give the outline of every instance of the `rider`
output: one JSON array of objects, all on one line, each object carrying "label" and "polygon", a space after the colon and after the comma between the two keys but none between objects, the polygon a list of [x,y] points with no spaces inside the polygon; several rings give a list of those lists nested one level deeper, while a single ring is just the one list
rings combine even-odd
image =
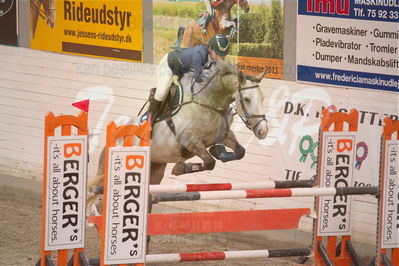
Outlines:
[{"label": "rider", "polygon": [[204,2],[206,9],[204,16],[205,16],[205,21],[202,27],[202,33],[205,34],[206,34],[207,30],[206,30],[210,20],[214,17],[214,13],[213,9],[217,7],[219,4],[223,3],[224,0],[204,0]]},{"label": "rider", "polygon": [[157,88],[154,97],[150,102],[148,118],[150,116],[153,124],[161,108],[162,103],[165,99],[169,91],[173,76],[176,75],[180,78],[186,73],[190,71],[194,72],[194,78],[196,82],[202,82],[201,72],[203,68],[211,65],[212,63],[224,58],[228,53],[230,45],[228,38],[224,35],[216,34],[209,40],[208,45],[197,46],[179,51],[173,51],[165,55],[161,60],[158,66],[157,75]]}]

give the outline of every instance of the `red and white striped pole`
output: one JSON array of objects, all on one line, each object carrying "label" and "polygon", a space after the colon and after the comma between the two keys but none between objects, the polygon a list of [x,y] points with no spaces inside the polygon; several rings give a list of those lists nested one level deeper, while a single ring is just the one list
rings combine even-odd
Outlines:
[{"label": "red and white striped pole", "polygon": [[352,195],[369,194],[374,195],[379,192],[379,188],[376,186],[372,186],[368,187],[342,187],[320,188],[303,188],[281,189],[269,189],[247,190],[221,191],[207,191],[193,192],[175,193],[155,194],[152,199],[154,203],[156,202],[179,201],[207,200],[226,199],[237,199],[260,198],[285,197],[306,197],[323,196],[346,195]]},{"label": "red and white striped pole", "polygon": [[150,193],[158,194],[159,193],[167,193],[188,192],[209,191],[232,190],[264,189],[290,188],[301,187],[312,187],[316,184],[315,180],[299,180],[295,181],[275,181],[253,182],[224,183],[206,184],[184,184],[162,185],[150,185]]},{"label": "red and white striped pole", "polygon": [[[196,261],[224,260],[238,259],[253,258],[269,258],[286,257],[309,256],[311,252],[309,249],[287,249],[283,250],[249,250],[235,251],[213,252],[186,253],[160,254],[154,254],[146,255],[146,264],[159,263],[179,262]],[[98,265],[98,259],[92,259],[89,261],[90,265]]]},{"label": "red and white striped pole", "polygon": [[[285,188],[313,187],[316,183],[316,180],[298,180],[294,181],[275,181],[253,182],[222,183],[198,184],[182,184],[160,185],[150,185],[150,189],[149,192],[154,194],[165,193],[191,192],[206,191],[236,190],[272,189]],[[97,194],[103,194],[103,186],[89,188],[91,192]]]}]

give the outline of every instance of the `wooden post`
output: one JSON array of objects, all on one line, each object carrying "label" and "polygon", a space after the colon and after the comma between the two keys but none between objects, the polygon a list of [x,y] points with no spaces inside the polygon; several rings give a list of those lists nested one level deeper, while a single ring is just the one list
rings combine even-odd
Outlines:
[{"label": "wooden post", "polygon": [[[104,191],[102,225],[101,252],[100,265],[104,266],[105,250],[105,242],[106,222],[105,222],[107,211],[108,193],[108,189],[109,177],[108,178],[109,164],[108,166],[110,147],[116,147],[118,139],[123,138],[123,147],[129,147],[133,146],[135,136],[140,138],[140,146],[150,146],[150,135],[151,133],[150,124],[146,122],[140,126],[132,125],[126,125],[118,127],[112,122],[107,125],[106,150],[105,158],[104,177]],[[128,266],[125,264],[118,264],[121,266]]]},{"label": "wooden post", "polygon": [[[385,230],[387,226],[384,221],[384,201],[388,194],[385,180],[388,169],[386,169],[386,152],[387,142],[394,139],[393,138],[394,133],[396,133],[396,140],[399,140],[399,121],[392,121],[390,117],[386,117],[384,120],[385,124],[383,130],[382,136],[381,151],[380,174],[380,188],[381,188],[379,200],[379,212],[378,227],[379,229],[377,234],[378,250],[378,265],[383,265],[382,260],[382,254],[388,255],[387,252],[387,248],[383,248],[383,230]],[[399,248],[397,242],[395,247],[391,248],[391,265],[399,265]],[[394,224],[393,232],[398,232],[397,227],[399,222],[397,217],[393,217],[396,218],[396,225]],[[399,195],[393,195],[394,203],[399,201],[398,197]],[[398,206],[395,206],[397,216],[399,216]],[[397,179],[396,186],[398,186],[399,182]],[[397,172],[399,169],[396,169]]]},{"label": "wooden post", "polygon": [[[51,166],[47,165],[48,149],[48,138],[55,136],[55,129],[61,126],[61,136],[72,136],[72,126],[77,127],[77,134],[80,136],[88,136],[88,128],[87,124],[88,120],[88,114],[82,110],[78,116],[66,115],[61,115],[56,118],[52,112],[48,113],[45,118],[44,143],[43,182],[42,207],[42,230],[41,251],[40,266],[46,266],[46,261],[51,255],[51,251],[45,249],[46,245],[45,246],[46,220],[49,214],[46,213],[47,199],[47,184],[48,186],[47,174]],[[58,251],[58,261],[57,265],[62,266],[67,265],[68,261],[68,249],[62,249]],[[75,266],[80,265],[78,259],[80,253],[84,252],[84,248],[74,248],[74,258],[73,265]],[[85,210],[85,205],[80,207]]]},{"label": "wooden post", "polygon": [[[318,180],[318,185],[320,185],[321,179],[321,172],[320,168],[324,154],[320,154],[323,150],[322,143],[323,136],[325,132],[329,132],[332,125],[332,131],[337,132],[344,132],[344,123],[347,123],[349,126],[349,131],[354,132],[358,130],[358,111],[354,109],[351,110],[349,114],[338,112],[334,113],[330,113],[328,109],[323,109],[323,115],[320,127],[321,133],[319,149],[319,159]],[[326,248],[327,254],[333,263],[337,266],[350,266],[351,261],[348,251],[347,253],[346,242],[352,238],[349,236],[342,236],[341,243],[341,252],[340,256],[336,256],[337,240],[337,236],[327,236],[327,246]],[[319,243],[323,241],[323,237],[318,236],[318,224],[316,219],[314,230],[314,241],[315,265],[324,265],[321,254],[318,249]],[[319,205],[319,197],[316,197],[316,211],[319,215],[320,206]],[[322,217],[318,217],[319,219]]]}]

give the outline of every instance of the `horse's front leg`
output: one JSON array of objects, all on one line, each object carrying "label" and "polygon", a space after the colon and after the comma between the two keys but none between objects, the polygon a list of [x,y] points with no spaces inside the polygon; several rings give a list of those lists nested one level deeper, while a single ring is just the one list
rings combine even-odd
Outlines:
[{"label": "horse's front leg", "polygon": [[203,160],[203,163],[185,163],[184,161],[176,163],[172,171],[172,174],[177,175],[202,171],[207,170],[213,170],[215,166],[216,162],[214,158],[210,155],[204,145],[201,141],[197,140],[190,139],[190,140],[182,144],[188,151],[195,155],[199,157]]},{"label": "horse's front leg", "polygon": [[[209,151],[214,157],[223,162],[226,162],[234,160],[238,160],[243,158],[245,154],[245,148],[241,145],[239,143],[236,138],[234,134],[230,129],[228,133],[222,143],[218,143],[211,147]],[[225,148],[225,146],[232,149],[234,151],[232,152],[227,152]]]},{"label": "horse's front leg", "polygon": [[245,155],[245,148],[239,143],[234,134],[230,129],[227,136],[224,140],[223,143],[226,147],[228,147],[232,149],[234,153],[235,160],[239,160],[243,158]]}]

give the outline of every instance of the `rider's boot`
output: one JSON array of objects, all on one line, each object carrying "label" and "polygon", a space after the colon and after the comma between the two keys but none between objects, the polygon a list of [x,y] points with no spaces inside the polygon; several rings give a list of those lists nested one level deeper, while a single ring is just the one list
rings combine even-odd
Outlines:
[{"label": "rider's boot", "polygon": [[148,111],[148,119],[152,118],[151,119],[151,125],[152,127],[161,109],[162,103],[162,101],[159,101],[154,98],[150,101],[150,105]]}]

